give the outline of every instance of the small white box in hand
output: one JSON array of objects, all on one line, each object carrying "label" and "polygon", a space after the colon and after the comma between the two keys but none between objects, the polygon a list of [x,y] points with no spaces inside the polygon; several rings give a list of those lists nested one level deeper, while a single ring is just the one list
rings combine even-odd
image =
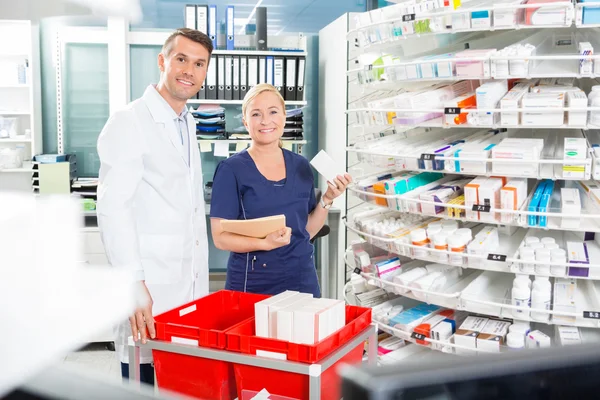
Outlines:
[{"label": "small white box in hand", "polygon": [[339,175],[344,176],[345,170],[341,167],[322,149],[309,163],[329,182],[333,183],[335,178]]}]

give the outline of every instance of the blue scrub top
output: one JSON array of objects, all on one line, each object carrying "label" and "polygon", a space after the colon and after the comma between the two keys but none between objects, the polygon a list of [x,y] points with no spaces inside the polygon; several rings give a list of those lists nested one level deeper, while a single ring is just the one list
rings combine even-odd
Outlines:
[{"label": "blue scrub top", "polygon": [[313,174],[308,161],[303,157],[282,148],[286,169],[286,178],[280,182],[269,181],[260,172],[246,149],[219,163],[214,175],[211,204],[211,218],[218,218],[234,220],[252,219],[282,214],[286,216],[286,225],[292,229],[291,241],[289,245],[270,251],[258,251],[247,253],[231,253],[228,261],[227,272],[226,289],[265,294],[277,294],[289,289],[312,294],[316,297],[320,297],[320,290],[313,258],[313,248],[306,227],[309,215],[316,206]]}]

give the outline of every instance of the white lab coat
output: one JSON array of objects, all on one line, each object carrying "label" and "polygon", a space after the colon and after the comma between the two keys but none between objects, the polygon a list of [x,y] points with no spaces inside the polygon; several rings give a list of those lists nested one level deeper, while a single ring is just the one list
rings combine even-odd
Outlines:
[{"label": "white lab coat", "polygon": [[[166,102],[153,86],[149,86],[142,97],[111,116],[98,139],[98,152],[101,162],[98,191],[98,223],[109,262],[115,267],[130,269],[138,279],[144,279],[153,299],[153,316],[208,294],[208,246],[201,162],[197,144],[194,118],[188,113],[187,118],[190,143],[190,162],[188,166],[178,128]],[[132,334],[128,321],[118,327],[115,344],[120,362],[128,362],[127,338]],[[141,363],[152,362],[151,352],[142,351]]]}]

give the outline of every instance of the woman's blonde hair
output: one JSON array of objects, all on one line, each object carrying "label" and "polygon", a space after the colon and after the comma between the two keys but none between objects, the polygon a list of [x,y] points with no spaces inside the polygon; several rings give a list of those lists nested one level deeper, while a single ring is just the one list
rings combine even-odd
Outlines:
[{"label": "woman's blonde hair", "polygon": [[[285,100],[279,92],[277,88],[270,84],[266,83],[262,83],[255,86],[248,91],[243,100],[242,107],[242,115],[245,120],[246,116],[247,106],[259,95],[265,92],[270,92],[275,94],[278,98],[280,100],[283,112],[285,113]],[[279,141],[279,147],[283,147],[283,143],[281,139]]]}]

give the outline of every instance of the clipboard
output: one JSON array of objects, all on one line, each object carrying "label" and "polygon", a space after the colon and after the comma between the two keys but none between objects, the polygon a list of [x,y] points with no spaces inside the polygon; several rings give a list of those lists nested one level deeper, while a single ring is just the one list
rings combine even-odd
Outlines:
[{"label": "clipboard", "polygon": [[286,227],[286,222],[285,215],[276,215],[267,217],[247,220],[229,220],[221,219],[221,227],[223,231],[249,237],[258,238],[263,239],[271,233]]}]

